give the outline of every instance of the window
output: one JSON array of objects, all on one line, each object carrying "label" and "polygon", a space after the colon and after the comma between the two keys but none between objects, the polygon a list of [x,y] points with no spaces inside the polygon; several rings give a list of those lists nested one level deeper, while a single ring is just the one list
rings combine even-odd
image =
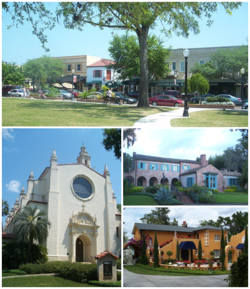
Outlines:
[{"label": "window", "polygon": [[71,72],[71,64],[68,64],[67,67],[67,71],[70,72]]},{"label": "window", "polygon": [[237,178],[229,178],[228,181],[228,185],[233,185],[238,186],[239,184],[239,179]]},{"label": "window", "polygon": [[199,234],[197,232],[196,239],[199,239]]},{"label": "window", "polygon": [[185,62],[180,62],[180,70],[181,72],[185,72]]},{"label": "window", "polygon": [[92,194],[92,187],[88,180],[82,177],[78,177],[73,180],[73,188],[74,192],[78,197],[82,199],[86,199],[90,197]]},{"label": "window", "polygon": [[188,177],[187,180],[187,187],[192,187],[193,185],[193,177]]},{"label": "window", "polygon": [[179,170],[179,166],[177,165],[172,165],[172,171],[178,172]]},{"label": "window", "polygon": [[102,77],[102,71],[100,70],[95,70],[94,69],[93,74],[94,79],[96,77],[97,78],[98,77]]},{"label": "window", "polygon": [[220,250],[214,250],[214,258],[220,258]]},{"label": "window", "polygon": [[119,237],[119,227],[116,227],[116,236]]},{"label": "window", "polygon": [[200,66],[201,65],[204,65],[205,62],[203,61],[199,61]]},{"label": "window", "polygon": [[150,165],[150,169],[153,170],[158,170],[158,164],[152,163]]},{"label": "window", "polygon": [[141,169],[145,169],[146,168],[146,164],[143,162],[139,162],[138,164],[138,168]]},{"label": "window", "polygon": [[77,64],[77,71],[81,71],[81,64]]},{"label": "window", "polygon": [[190,168],[191,167],[187,165],[183,165],[183,170],[189,170]]},{"label": "window", "polygon": [[161,170],[164,171],[169,171],[169,165],[165,164],[162,164],[161,166]]},{"label": "window", "polygon": [[220,241],[220,235],[214,235],[214,240],[216,241]]},{"label": "window", "polygon": [[211,188],[216,189],[217,187],[217,175],[215,174],[204,174],[205,181],[205,185],[207,188]]},{"label": "window", "polygon": [[107,70],[106,73],[106,80],[111,80],[111,70]]},{"label": "window", "polygon": [[176,62],[172,62],[172,70],[174,70],[175,72],[176,68]]}]

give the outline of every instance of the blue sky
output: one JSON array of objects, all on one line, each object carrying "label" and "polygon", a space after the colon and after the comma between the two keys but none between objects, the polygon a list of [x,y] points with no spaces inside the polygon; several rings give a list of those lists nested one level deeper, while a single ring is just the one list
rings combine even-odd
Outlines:
[{"label": "blue sky", "polygon": [[221,128],[193,129],[183,129],[179,128],[171,129],[145,129],[136,130],[137,140],[131,148],[127,149],[125,146],[123,151],[132,156],[134,151],[138,154],[175,158],[180,158],[194,160],[202,154],[206,154],[208,160],[209,156],[221,155],[228,147],[233,147],[237,144],[237,140],[241,138],[241,132],[236,130],[230,131],[229,129]]},{"label": "blue sky", "polygon": [[[248,212],[248,206],[242,207],[231,207],[227,206],[221,207],[216,206],[188,207],[183,206],[179,207],[171,206],[167,208],[170,210],[169,216],[171,222],[175,217],[177,221],[178,219],[178,224],[180,227],[184,220],[189,227],[194,227],[199,226],[199,221],[206,220],[211,220],[217,221],[219,216],[226,217],[230,217],[236,212]],[[123,229],[127,232],[126,236],[130,238],[133,236],[132,233],[134,223],[142,223],[141,219],[145,214],[149,214],[153,210],[155,210],[155,207],[126,207],[123,211]]]},{"label": "blue sky", "polygon": [[[214,22],[210,28],[206,26],[206,20],[202,18],[199,22],[201,32],[197,36],[191,33],[188,39],[182,37],[178,37],[174,35],[169,39],[164,38],[160,31],[162,27],[159,25],[154,29],[149,32],[161,37],[164,41],[165,47],[180,48],[190,48],[220,46],[227,46],[246,45],[248,34],[248,3],[243,1],[243,5],[231,15],[226,14],[225,10],[219,6],[218,10],[213,14],[212,18]],[[88,55],[96,56],[106,58],[110,58],[108,50],[109,43],[112,39],[112,31],[109,29],[100,30],[98,27],[86,26],[83,31],[71,30],[66,30],[62,24],[58,24],[55,29],[47,32],[49,43],[46,45],[51,49],[47,55],[54,57],[59,56]],[[37,38],[32,34],[30,24],[25,23],[24,25],[17,28],[5,29],[11,23],[10,16],[3,12],[2,19],[2,60],[9,62],[14,62],[19,65],[24,64],[28,59],[32,59],[40,57],[46,54]],[[47,5],[50,10],[55,9],[57,3],[48,2]],[[122,35],[126,32],[117,30],[114,33]]]},{"label": "blue sky", "polygon": [[76,163],[76,158],[78,157],[83,141],[87,151],[91,157],[91,168],[95,167],[96,172],[103,174],[105,163],[110,171],[112,186],[117,199],[117,203],[121,203],[121,161],[115,159],[114,153],[106,151],[101,143],[103,139],[103,129],[42,129],[2,129],[2,198],[9,202],[10,210],[24,185],[27,192],[27,181],[32,169],[36,180],[41,174],[46,167],[50,166],[50,158],[54,148],[57,154],[58,164]]}]

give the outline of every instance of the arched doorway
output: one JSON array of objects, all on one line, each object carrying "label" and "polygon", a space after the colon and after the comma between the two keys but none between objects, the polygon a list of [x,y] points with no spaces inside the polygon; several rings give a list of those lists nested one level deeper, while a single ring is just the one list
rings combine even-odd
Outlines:
[{"label": "arched doorway", "polygon": [[127,176],[126,179],[127,180],[129,185],[133,183],[134,183],[134,178],[131,176]]},{"label": "arched doorway", "polygon": [[174,188],[175,187],[175,183],[179,180],[177,178],[173,178],[171,184]]},{"label": "arched doorway", "polygon": [[[164,180],[164,185],[167,186],[169,185],[169,181],[168,178],[165,177]],[[163,183],[163,177],[161,180],[161,186]]]},{"label": "arched doorway", "polygon": [[229,251],[232,251],[232,264],[236,261],[237,261],[238,256],[239,258],[239,251],[240,250],[236,249],[236,247],[229,245],[225,247],[225,256],[226,254],[225,263],[225,267],[227,271],[228,269],[228,255]]},{"label": "arched doorway", "polygon": [[75,250],[76,248],[75,257],[76,255],[75,261],[78,262],[89,262],[93,261],[91,259],[92,245],[91,241],[89,237],[85,235],[82,235],[78,237],[76,241],[76,245]]},{"label": "arched doorway", "polygon": [[140,176],[137,180],[137,186],[146,187],[146,178],[141,176],[141,178]]},{"label": "arched doorway", "polygon": [[150,178],[149,182],[149,186],[156,186],[158,183],[158,181],[156,177],[151,177],[153,178]]}]

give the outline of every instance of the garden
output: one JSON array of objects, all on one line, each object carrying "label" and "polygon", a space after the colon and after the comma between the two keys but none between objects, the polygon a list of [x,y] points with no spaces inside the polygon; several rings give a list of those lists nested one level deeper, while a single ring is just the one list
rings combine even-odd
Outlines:
[{"label": "garden", "polygon": [[[24,243],[9,242],[11,243],[4,244],[2,250],[3,266],[2,277],[15,276],[45,274],[51,274],[54,276],[34,276],[22,278],[10,278],[2,280],[2,286],[5,287],[77,287],[95,287],[99,286],[112,287],[121,287],[121,272],[117,270],[117,282],[99,282],[97,274],[97,265],[95,264],[72,263],[67,261],[48,261],[47,253],[47,249],[41,245],[31,244],[29,263],[26,263],[28,252],[28,245]],[[121,261],[120,258],[117,262],[117,269],[121,269]]]}]

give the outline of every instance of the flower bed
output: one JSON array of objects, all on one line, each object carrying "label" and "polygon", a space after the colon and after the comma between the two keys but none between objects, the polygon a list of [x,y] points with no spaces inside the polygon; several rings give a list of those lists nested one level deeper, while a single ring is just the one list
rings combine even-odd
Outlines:
[{"label": "flower bed", "polygon": [[[204,103],[200,104],[188,104],[188,107],[191,108],[210,108],[227,109],[234,109],[235,107],[235,105],[230,103],[231,104],[217,103]],[[184,104],[179,104],[179,107],[184,107]]]}]

